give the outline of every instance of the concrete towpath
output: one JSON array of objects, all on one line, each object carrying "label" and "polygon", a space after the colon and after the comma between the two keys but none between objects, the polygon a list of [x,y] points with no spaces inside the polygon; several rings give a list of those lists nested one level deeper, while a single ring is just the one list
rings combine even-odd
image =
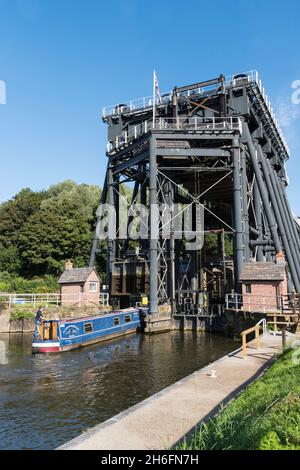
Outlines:
[{"label": "concrete towpath", "polygon": [[[243,390],[247,385],[260,376],[277,354],[281,352],[281,336],[267,335],[261,338],[261,347],[256,350],[254,341],[249,344],[247,358],[243,358],[240,349],[205,367],[123,412],[85,432],[81,435],[60,447],[58,449],[69,450],[162,450],[171,448],[185,435],[191,431],[202,421],[215,415],[220,408],[221,404],[225,404]],[[292,336],[287,340],[292,342]]]}]

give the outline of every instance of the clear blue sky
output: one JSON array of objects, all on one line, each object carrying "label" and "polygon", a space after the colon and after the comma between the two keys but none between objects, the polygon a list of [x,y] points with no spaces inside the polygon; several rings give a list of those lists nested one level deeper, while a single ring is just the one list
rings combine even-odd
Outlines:
[{"label": "clear blue sky", "polygon": [[255,69],[259,70],[273,105],[278,114],[293,154],[287,167],[290,178],[289,196],[294,210],[300,215],[300,107],[291,103],[291,83],[300,78],[300,4],[298,0],[272,1],[216,0],[212,2],[197,0],[108,0],[0,0],[0,79],[7,83],[7,105],[0,105],[0,201],[8,199],[23,187],[30,187],[35,190],[45,188],[52,184],[66,179],[102,185],[104,170],[106,164],[105,149],[106,130],[100,119],[100,111],[103,106],[150,94],[152,89],[152,70],[156,69],[161,91],[170,90],[175,84],[179,85],[213,77],[221,73],[228,74]]}]

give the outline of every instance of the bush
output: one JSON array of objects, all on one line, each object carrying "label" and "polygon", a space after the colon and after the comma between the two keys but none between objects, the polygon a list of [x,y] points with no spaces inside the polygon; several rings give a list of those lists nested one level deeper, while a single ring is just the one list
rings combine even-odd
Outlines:
[{"label": "bush", "polygon": [[13,275],[7,272],[2,272],[0,275],[0,292],[15,293],[45,293],[58,292],[59,288],[56,277],[50,275],[46,275],[43,277],[35,277],[31,279],[26,279],[17,275]]},{"label": "bush", "polygon": [[35,315],[33,314],[31,310],[24,308],[17,308],[12,311],[11,312],[10,317],[10,321],[13,321],[27,319],[34,319]]}]

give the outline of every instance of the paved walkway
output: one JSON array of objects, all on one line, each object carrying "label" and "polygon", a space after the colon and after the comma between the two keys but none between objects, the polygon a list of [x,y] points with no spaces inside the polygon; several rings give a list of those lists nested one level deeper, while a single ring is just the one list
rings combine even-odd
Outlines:
[{"label": "paved walkway", "polygon": [[221,404],[225,404],[234,397],[265,370],[273,359],[275,355],[281,352],[281,336],[268,335],[262,338],[260,350],[255,348],[255,343],[250,343],[248,350],[248,357],[243,359],[240,350],[222,358],[206,367],[194,373],[147,399],[86,432],[59,448],[64,449],[80,450],[84,449],[93,450],[163,450],[174,446],[185,434],[189,432],[203,420],[213,416],[218,410]]}]

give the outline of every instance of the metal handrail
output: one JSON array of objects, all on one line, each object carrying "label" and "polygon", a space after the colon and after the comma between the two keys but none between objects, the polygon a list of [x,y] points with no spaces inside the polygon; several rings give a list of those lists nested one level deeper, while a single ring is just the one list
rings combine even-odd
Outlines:
[{"label": "metal handrail", "polygon": [[263,332],[263,336],[267,335],[267,322],[265,318],[262,319],[255,325],[258,326],[262,325]]},{"label": "metal handrail", "polygon": [[[28,304],[33,305],[34,309],[38,304],[43,304],[43,303],[55,305],[57,306],[61,304],[62,299],[69,301],[80,302],[87,299],[84,298],[84,293],[79,293],[79,295],[70,294],[52,293],[25,293],[21,294],[11,293],[0,293],[0,302],[8,306],[9,308],[13,305],[24,305]],[[101,305],[108,306],[109,304],[109,293],[99,293],[99,300]]]},{"label": "metal handrail", "polygon": [[[275,302],[278,310],[283,311],[284,303],[284,295],[266,295],[262,296],[249,293],[241,294],[235,293],[230,294],[225,294],[225,305],[227,309],[233,308],[236,310],[241,310],[246,311],[251,308],[260,307],[257,309],[263,313],[267,313],[267,309],[274,309]],[[257,299],[257,301],[254,300]]]},{"label": "metal handrail", "polygon": [[[225,77],[225,86],[234,86],[238,85],[240,80],[246,80],[250,83],[256,84],[263,100],[270,115],[274,125],[281,139],[287,153],[289,155],[290,151],[272,107],[269,99],[262,84],[262,82],[256,69],[242,73],[234,74]],[[143,97],[125,102],[124,103],[111,106],[104,107],[102,111],[102,117],[104,118],[111,116],[116,116],[125,112],[130,112],[148,109],[153,106],[153,99],[152,95],[147,97]],[[203,95],[211,90],[215,89],[216,85],[211,85],[193,90],[188,90],[177,95],[182,96],[191,96],[195,94]],[[166,104],[170,102],[172,98],[172,92],[167,93],[162,95],[161,102],[156,104]]]},{"label": "metal handrail", "polygon": [[256,325],[241,332],[242,340],[242,352],[244,359],[247,355],[247,335],[251,333],[255,332],[255,336],[257,348],[261,347],[260,346],[260,340],[259,335],[261,324],[262,326],[263,332],[262,336],[268,335],[267,334],[267,326],[266,319],[261,319]]},{"label": "metal handrail", "polygon": [[[107,106],[103,108],[102,113],[103,118],[120,114],[127,111],[130,112],[137,110],[147,109],[153,106],[153,96],[148,96],[126,101],[122,103]],[[258,73],[255,69],[241,74],[233,74],[225,77],[225,84],[230,87],[234,82],[236,76],[240,75],[244,75],[248,78],[249,82],[258,81]],[[197,93],[201,95],[210,90],[215,89],[215,85],[209,85],[204,87],[193,90],[188,90],[184,92],[178,93],[179,96],[191,96]],[[162,94],[160,105],[171,101],[172,91]]]},{"label": "metal handrail", "polygon": [[114,139],[108,142],[107,147],[107,152],[110,152],[130,143],[142,135],[145,134],[151,130],[177,130],[200,131],[237,131],[241,132],[241,119],[238,117],[229,116],[231,117],[194,117],[186,118],[188,117],[168,118],[157,118],[153,124],[152,120],[145,121],[133,127],[128,131],[124,131]]}]

